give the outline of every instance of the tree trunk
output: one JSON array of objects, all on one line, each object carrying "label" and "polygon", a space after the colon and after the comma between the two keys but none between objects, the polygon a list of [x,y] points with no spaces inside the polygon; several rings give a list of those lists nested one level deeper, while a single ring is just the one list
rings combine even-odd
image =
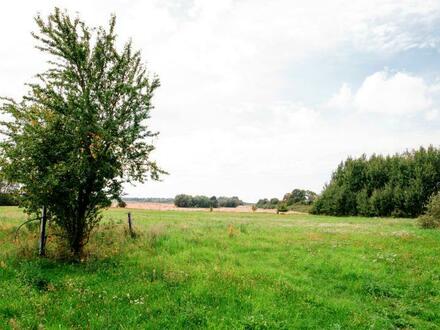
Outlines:
[{"label": "tree trunk", "polygon": [[79,260],[82,254],[84,237],[84,222],[83,220],[75,219],[76,220],[71,220],[75,222],[74,229],[75,227],[75,229],[68,237],[70,249],[74,257],[74,259]]},{"label": "tree trunk", "polygon": [[80,259],[82,255],[82,250],[83,246],[82,245],[78,240],[74,240],[70,245],[71,251],[75,260],[80,260]]}]

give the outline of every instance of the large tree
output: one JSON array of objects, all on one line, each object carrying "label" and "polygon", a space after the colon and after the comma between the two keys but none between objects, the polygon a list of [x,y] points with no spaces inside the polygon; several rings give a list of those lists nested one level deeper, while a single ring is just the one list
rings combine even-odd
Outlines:
[{"label": "large tree", "polygon": [[32,35],[38,42],[38,49],[50,56],[49,69],[38,76],[36,82],[29,84],[29,93],[19,102],[5,98],[0,109],[12,119],[2,123],[2,133],[7,137],[0,143],[0,169],[8,181],[20,184],[23,199],[22,204],[29,213],[40,214],[43,204],[47,207],[49,216],[61,230],[75,256],[80,255],[92,229],[100,221],[100,209],[109,206],[113,199],[120,199],[123,182],[143,181],[150,178],[156,181],[163,172],[149,156],[153,149],[152,140],[158,134],[149,130],[147,123],[152,106],[151,101],[154,91],[159,85],[159,79],[149,74],[142,62],[140,51],[133,51],[131,41],[120,49],[116,47],[115,17],[111,17],[108,28],[90,28],[78,18],[73,18],[56,8],[46,20],[38,15],[35,19],[39,30]]}]

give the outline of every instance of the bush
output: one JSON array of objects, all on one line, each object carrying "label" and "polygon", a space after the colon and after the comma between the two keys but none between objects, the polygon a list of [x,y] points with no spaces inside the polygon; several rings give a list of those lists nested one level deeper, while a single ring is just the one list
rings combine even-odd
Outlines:
[{"label": "bush", "polygon": [[14,194],[10,193],[0,193],[0,206],[16,206],[19,204],[18,201],[18,196]]},{"label": "bush", "polygon": [[421,227],[426,229],[439,228],[440,226],[440,192],[438,192],[432,196],[429,201],[429,202],[426,207],[426,213],[418,218],[418,222]]},{"label": "bush", "polygon": [[125,208],[127,205],[127,203],[123,200],[122,199],[118,201],[118,207],[121,208]]},{"label": "bush", "polygon": [[290,205],[287,207],[289,211],[299,212],[304,213],[310,213],[310,211],[312,207],[312,205],[308,204],[303,204],[295,203],[297,204]]},{"label": "bush", "polygon": [[288,209],[297,207],[301,207],[301,205],[311,205],[316,198],[317,194],[309,190],[298,189],[294,189],[293,191],[285,194],[282,200],[277,199],[279,198],[265,199],[260,199],[256,204],[257,208],[270,209],[277,209],[280,204],[282,204]]},{"label": "bush", "polygon": [[218,203],[219,207],[229,207],[234,208],[244,204],[237,196],[233,196],[235,197],[219,197],[218,199]]},{"label": "bush", "polygon": [[277,213],[283,213],[288,211],[287,205],[283,203],[279,203],[277,207]]},{"label": "bush", "polygon": [[294,189],[292,192],[285,194],[282,201],[287,205],[302,204],[308,205],[313,203],[317,196],[317,194],[312,191],[308,190],[298,189]]},{"label": "bush", "polygon": [[17,185],[13,184],[3,181],[0,178],[0,206],[17,206],[19,203],[19,190]]},{"label": "bush", "polygon": [[267,209],[274,209],[276,208],[279,201],[277,198],[272,198],[271,200],[265,199],[261,199],[256,203],[256,207],[258,208]]},{"label": "bush", "polygon": [[174,202],[175,206],[180,207],[193,207],[192,204],[193,204],[192,197],[193,196],[182,194],[180,194],[175,197]]}]

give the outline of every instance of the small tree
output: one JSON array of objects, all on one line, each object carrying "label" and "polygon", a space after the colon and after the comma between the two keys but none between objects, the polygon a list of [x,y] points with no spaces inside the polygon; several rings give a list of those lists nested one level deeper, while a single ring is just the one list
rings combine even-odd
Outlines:
[{"label": "small tree", "polygon": [[426,213],[418,218],[418,222],[421,227],[424,228],[440,228],[440,192],[438,192],[431,197],[427,205],[426,209]]},{"label": "small tree", "polygon": [[0,144],[0,168],[8,181],[20,184],[23,197],[23,205],[29,213],[39,214],[42,204],[48,208],[48,215],[60,228],[74,255],[79,257],[91,231],[100,220],[100,209],[109,206],[112,200],[120,200],[123,182],[143,181],[149,177],[156,181],[163,172],[149,157],[154,148],[149,140],[158,134],[149,131],[146,123],[152,108],[151,99],[155,90],[159,85],[158,78],[149,76],[141,60],[140,52],[132,50],[131,42],[126,43],[122,50],[116,49],[115,17],[111,17],[108,29],[90,29],[78,18],[73,19],[56,8],[46,21],[39,16],[35,19],[39,31],[32,36],[39,42],[38,49],[52,57],[49,70],[37,76],[38,82],[30,84],[29,94],[19,103],[11,99],[6,99],[0,110],[12,117],[11,121],[1,123],[7,139]]}]

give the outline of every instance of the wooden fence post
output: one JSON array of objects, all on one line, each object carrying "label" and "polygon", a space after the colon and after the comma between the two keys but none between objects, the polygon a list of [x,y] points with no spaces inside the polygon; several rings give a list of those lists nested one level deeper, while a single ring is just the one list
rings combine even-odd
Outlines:
[{"label": "wooden fence post", "polygon": [[135,236],[133,229],[132,224],[131,212],[128,212],[128,223],[130,236],[133,237]]},{"label": "wooden fence post", "polygon": [[45,256],[46,233],[46,231],[47,213],[46,206],[43,206],[42,211],[42,215],[40,225],[40,231],[39,250],[39,256]]}]

